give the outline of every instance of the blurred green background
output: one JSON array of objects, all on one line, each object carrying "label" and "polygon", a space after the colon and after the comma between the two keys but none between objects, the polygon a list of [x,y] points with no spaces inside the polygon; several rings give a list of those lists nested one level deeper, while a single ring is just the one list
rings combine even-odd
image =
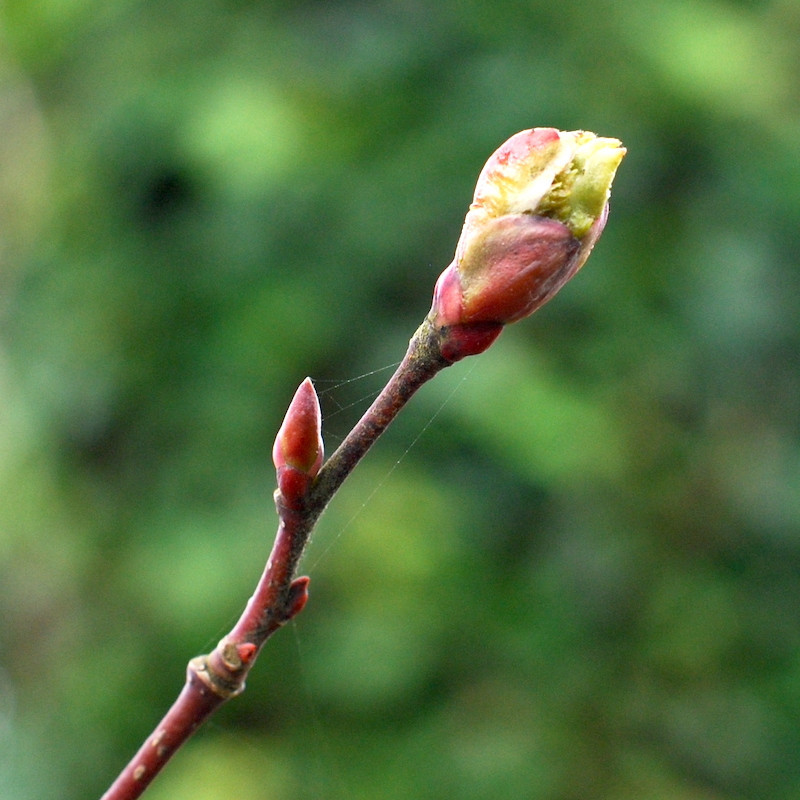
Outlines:
[{"label": "blurred green background", "polygon": [[536,316],[506,331],[488,354],[457,364],[424,389],[335,498],[303,564],[312,579],[310,605],[265,649],[243,696],[229,705],[175,758],[147,795],[154,800],[531,797],[540,800],[732,800],[800,798],[800,277],[800,5],[794,0],[695,0],[280,2],[148,0],[5,0],[0,11],[0,796],[12,800],[99,797],[175,697],[189,657],[209,650],[236,618],[260,572],[274,534],[272,439],[297,384],[311,374],[322,396],[327,449],[333,450],[383,382],[428,308],[435,277],[450,260],[477,174],[493,149],[516,130],[542,124],[620,137],[630,150],[615,184],[610,223],[586,270]]}]

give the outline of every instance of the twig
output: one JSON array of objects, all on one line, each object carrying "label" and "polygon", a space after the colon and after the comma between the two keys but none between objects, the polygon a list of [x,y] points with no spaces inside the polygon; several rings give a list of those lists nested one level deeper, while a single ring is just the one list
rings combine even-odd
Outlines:
[{"label": "twig", "polygon": [[279,480],[275,500],[280,523],[263,575],[238,622],[211,653],[189,661],[186,684],[171,708],[101,800],[136,800],[176,751],[219,706],[244,690],[245,680],[267,638],[304,608],[308,595],[308,577],[295,577],[298,563],[318,518],[348,475],[415,392],[437,372],[464,357],[486,351],[507,324],[528,316],[551,298],[583,265],[606,223],[611,182],[625,151],[619,142],[582,131],[564,133],[551,128],[536,128],[516,134],[495,152],[482,170],[453,260],[437,281],[431,310],[411,340],[404,359],[381,393],[327,462],[322,464],[321,418],[317,396],[308,379],[298,388],[272,450]]},{"label": "twig", "polygon": [[278,490],[275,499],[280,521],[273,548],[259,583],[237,623],[210,654],[194,658],[188,663],[186,683],[171,708],[106,793],[101,800],[136,800],[176,751],[221,705],[244,690],[246,678],[266,640],[282,625],[302,610],[307,598],[308,577],[294,578],[300,557],[322,512],[355,466],[420,386],[451,363],[441,355],[442,330],[426,319],[411,341],[405,357],[390,380],[350,433],[321,469],[299,509],[289,507]]}]

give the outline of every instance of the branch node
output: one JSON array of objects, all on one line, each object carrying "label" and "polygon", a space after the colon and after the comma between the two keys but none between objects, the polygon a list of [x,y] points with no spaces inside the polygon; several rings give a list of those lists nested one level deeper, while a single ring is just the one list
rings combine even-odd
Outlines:
[{"label": "branch node", "polygon": [[223,639],[212,653],[191,659],[186,670],[190,680],[195,679],[201,684],[201,692],[209,691],[226,701],[239,694],[244,690],[246,673],[245,665],[234,644]]}]

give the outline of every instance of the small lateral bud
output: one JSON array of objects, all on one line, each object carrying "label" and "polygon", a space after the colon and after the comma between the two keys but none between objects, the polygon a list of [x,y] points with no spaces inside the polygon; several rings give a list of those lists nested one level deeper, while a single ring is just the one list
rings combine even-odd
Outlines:
[{"label": "small lateral bud", "polygon": [[321,433],[321,412],[318,398],[310,378],[306,378],[298,388],[290,404],[273,446],[273,461],[277,470],[278,486],[285,503],[290,506],[297,506],[321,467],[324,456],[324,448]]},{"label": "small lateral bud", "polygon": [[290,620],[302,611],[306,604],[308,599],[308,587],[310,582],[310,578],[306,576],[302,576],[293,580],[289,588],[289,592],[286,605],[286,612],[282,624]]},{"label": "small lateral bud", "polygon": [[249,641],[236,645],[237,653],[242,664],[245,665],[249,664],[257,652],[257,646]]}]

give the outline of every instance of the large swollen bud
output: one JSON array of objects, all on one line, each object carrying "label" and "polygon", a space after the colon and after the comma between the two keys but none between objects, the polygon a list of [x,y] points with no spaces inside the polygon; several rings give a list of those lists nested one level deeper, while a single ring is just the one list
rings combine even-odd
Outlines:
[{"label": "large swollen bud", "polygon": [[537,128],[516,133],[491,156],[480,174],[456,250],[455,257],[437,281],[431,313],[432,322],[443,328],[452,328],[449,346],[443,351],[452,361],[482,351],[492,343],[504,325],[526,317],[550,299],[585,263],[607,220],[611,183],[625,152],[619,141],[582,131],[563,132],[550,128]]}]

